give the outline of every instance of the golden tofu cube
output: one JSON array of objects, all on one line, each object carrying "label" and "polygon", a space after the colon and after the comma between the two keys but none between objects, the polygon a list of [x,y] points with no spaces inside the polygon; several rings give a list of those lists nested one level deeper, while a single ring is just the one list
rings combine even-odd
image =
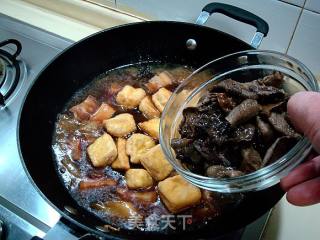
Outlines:
[{"label": "golden tofu cube", "polygon": [[158,117],[160,117],[160,113],[153,103],[150,97],[149,96],[145,96],[141,102],[140,102],[139,106],[139,110],[143,113],[146,118],[150,119]]},{"label": "golden tofu cube", "polygon": [[114,169],[121,170],[126,170],[130,169],[129,158],[126,152],[126,144],[127,140],[123,138],[118,138],[117,141],[117,148],[118,154],[116,160],[112,163],[111,167]]},{"label": "golden tofu cube", "polygon": [[117,149],[115,144],[112,138],[109,134],[105,133],[94,141],[87,149],[87,152],[90,159],[94,167],[104,167],[111,164],[116,158],[117,156]]},{"label": "golden tofu cube", "polygon": [[188,208],[193,206],[199,203],[201,199],[201,192],[199,188],[191,184],[182,178],[182,177],[178,175],[166,179],[158,183],[158,188],[160,195],[161,200],[162,200],[167,208],[173,213],[177,213]]},{"label": "golden tofu cube", "polygon": [[141,157],[141,163],[143,166],[155,180],[160,181],[164,179],[170,174],[173,169],[171,165],[167,160],[164,155],[164,154],[161,149],[160,144],[158,144],[152,148],[146,153]]},{"label": "golden tofu cube", "polygon": [[149,173],[144,169],[129,169],[125,174],[125,176],[128,188],[131,189],[147,188],[152,186],[153,184],[153,180]]},{"label": "golden tofu cube", "polygon": [[130,157],[130,162],[137,164],[140,163],[141,156],[144,154],[155,145],[155,144],[154,140],[150,137],[143,134],[138,133],[136,134],[132,134],[127,141],[126,148],[126,152]]},{"label": "golden tofu cube", "polygon": [[156,93],[152,95],[152,100],[157,109],[161,112],[165,109],[164,108],[172,93],[172,92],[164,88],[160,88]]},{"label": "golden tofu cube", "polygon": [[135,88],[129,85],[127,85],[119,92],[118,93],[116,97],[116,102],[124,107],[129,109],[137,107],[141,101],[146,95],[145,91],[141,88]]},{"label": "golden tofu cube", "polygon": [[173,76],[169,73],[170,72],[164,71],[157,75],[156,75],[149,80],[147,84],[145,84],[145,85],[151,93],[155,92],[162,87],[164,87],[168,86],[172,84],[174,79],[173,80]]},{"label": "golden tofu cube", "polygon": [[144,122],[142,122],[138,124],[139,128],[143,130],[146,133],[152,137],[156,139],[159,139],[159,130],[160,120],[159,118],[155,118]]},{"label": "golden tofu cube", "polygon": [[118,137],[122,137],[126,136],[132,132],[136,130],[136,124],[134,119],[132,115],[127,113],[122,113],[124,114],[120,114],[112,118],[103,121],[104,126],[108,133],[109,133],[114,136]]}]

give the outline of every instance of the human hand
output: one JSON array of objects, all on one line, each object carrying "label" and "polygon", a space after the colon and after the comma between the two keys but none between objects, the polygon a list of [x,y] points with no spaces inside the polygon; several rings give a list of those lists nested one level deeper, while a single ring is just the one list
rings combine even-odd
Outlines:
[{"label": "human hand", "polygon": [[320,93],[310,92],[299,92],[291,97],[288,103],[288,113],[291,121],[298,131],[304,133],[312,143],[314,148],[318,153],[316,154],[310,155],[310,160],[300,165],[281,180],[280,185],[287,193],[287,200],[291,203],[298,206],[305,206],[320,203],[320,158],[319,154],[320,150]]}]

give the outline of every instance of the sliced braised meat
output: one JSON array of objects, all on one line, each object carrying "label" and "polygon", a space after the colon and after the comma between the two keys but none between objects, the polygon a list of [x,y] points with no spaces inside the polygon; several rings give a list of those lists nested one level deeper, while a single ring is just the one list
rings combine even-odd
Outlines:
[{"label": "sliced braised meat", "polygon": [[219,108],[220,106],[218,105],[220,105],[217,98],[217,93],[213,93],[209,92],[206,94],[200,99],[197,107],[199,111],[203,112],[208,111],[214,111],[214,110]]},{"label": "sliced braised meat", "polygon": [[253,148],[254,147],[248,147],[250,148],[242,149],[241,154],[243,159],[242,162],[240,169],[245,172],[248,173],[253,172],[261,168],[262,164],[262,159],[258,151]]},{"label": "sliced braised meat", "polygon": [[242,83],[235,81],[231,79],[227,79],[219,83],[212,88],[213,91],[223,91],[232,95],[240,97],[246,99],[251,99],[258,100],[262,102],[275,102],[280,101],[284,99],[286,95],[285,92],[281,89],[276,88],[271,86],[260,85],[257,81],[248,82],[246,83]]},{"label": "sliced braised meat", "polygon": [[232,125],[230,126],[235,126],[239,124],[247,121],[258,114],[261,108],[257,101],[255,100],[250,99],[246,99],[237,106],[230,112],[226,118],[226,120]]},{"label": "sliced braised meat", "polygon": [[203,121],[204,122],[208,123],[203,125],[203,129],[205,130],[212,142],[218,145],[221,145],[227,141],[228,136],[230,132],[230,125],[228,122],[221,113],[213,112],[209,113],[204,116]]},{"label": "sliced braised meat", "polygon": [[270,116],[268,119],[272,126],[279,132],[287,136],[293,137],[297,137],[296,138],[300,136],[289,124],[286,120],[285,118],[285,114],[273,113],[272,112]]},{"label": "sliced braised meat", "polygon": [[226,80],[219,82],[217,85],[213,86],[212,91],[223,91],[232,95],[247,99],[258,99],[258,95],[254,92],[249,90],[247,86],[243,84],[238,82],[231,79],[226,79]]},{"label": "sliced braised meat", "polygon": [[204,139],[206,140],[200,139],[198,139],[193,142],[194,149],[195,148],[201,155],[201,156],[209,162],[216,162],[219,157],[214,147],[211,143],[209,139]]},{"label": "sliced braised meat", "polygon": [[229,112],[237,105],[235,101],[234,101],[232,97],[230,97],[225,93],[218,93],[217,96],[217,100],[219,104],[219,105],[223,111],[228,112]]},{"label": "sliced braised meat", "polygon": [[199,164],[201,161],[201,156],[199,152],[194,148],[193,143],[192,145],[193,140],[188,139],[184,138],[185,139],[172,139],[171,144],[172,147],[174,148],[176,155],[177,158],[191,164]]},{"label": "sliced braised meat", "polygon": [[286,154],[297,142],[298,141],[297,138],[289,136],[285,136],[279,138],[270,146],[265,155],[262,162],[262,167],[263,167],[272,163],[280,158]]},{"label": "sliced braised meat", "polygon": [[187,138],[195,138],[197,135],[200,136],[204,133],[208,134],[212,142],[216,143],[216,144],[220,145],[226,141],[228,133],[230,129],[230,125],[229,124],[224,117],[220,108],[215,111],[210,111],[204,112],[200,111],[196,108],[192,107],[193,108],[186,108],[183,112],[183,120],[180,125],[179,133],[180,133],[182,137]]},{"label": "sliced braised meat", "polygon": [[224,178],[237,177],[243,175],[244,175],[244,173],[240,171],[235,170],[228,168],[225,167],[220,165],[213,165],[209,167],[208,167],[206,171],[206,175],[209,177],[218,178]]},{"label": "sliced braised meat", "polygon": [[261,114],[267,117],[269,117],[272,112],[277,112],[281,113],[282,112],[286,112],[287,110],[287,98],[286,100],[276,103],[267,104],[263,105],[261,105]]},{"label": "sliced braised meat", "polygon": [[257,116],[256,119],[257,126],[259,131],[260,132],[263,139],[266,143],[270,142],[274,137],[274,132],[271,125],[268,123],[262,120],[261,117]]},{"label": "sliced braised meat", "polygon": [[234,131],[231,138],[230,139],[231,142],[236,143],[250,143],[254,138],[256,130],[256,128],[254,125],[250,124],[245,124],[247,125],[242,125],[237,127]]},{"label": "sliced braised meat", "polygon": [[198,122],[199,122],[200,117],[199,110],[196,108],[192,108],[190,107],[183,110],[183,119],[180,125],[179,132],[183,138],[193,138],[198,134],[198,130],[199,130],[195,124],[193,123]]},{"label": "sliced braised meat", "polygon": [[77,105],[76,105],[71,108],[70,107],[70,112],[72,112],[74,114],[75,118],[81,121],[84,120],[88,120],[93,113],[99,108],[98,103],[95,97],[89,95],[84,101]]},{"label": "sliced braised meat", "polygon": [[80,139],[72,139],[69,143],[69,145],[71,150],[71,154],[72,160],[80,160],[81,156],[82,156],[81,141]]},{"label": "sliced braised meat", "polygon": [[194,141],[193,144],[194,147],[209,164],[221,164],[225,166],[231,166],[231,162],[228,159],[228,158],[227,154],[223,151],[219,151],[211,141],[208,139],[202,140],[204,139],[198,139]]},{"label": "sliced braised meat", "polygon": [[[284,77],[281,73],[276,72],[263,78],[249,82],[239,82],[229,79],[222,81],[215,85],[205,94],[200,99],[196,107],[192,107],[184,109],[183,114],[183,119],[180,125],[179,132],[181,136],[181,140],[173,140],[172,145],[178,158],[184,167],[195,173],[212,177],[223,178],[227,178],[253,172],[274,161],[281,155],[286,153],[301,136],[295,131],[286,117],[288,97],[282,88]],[[278,138],[284,135],[286,138]],[[279,146],[282,142],[284,146]]]},{"label": "sliced braised meat", "polygon": [[278,88],[280,88],[282,86],[284,79],[284,75],[279,72],[274,72],[273,74],[266,76],[262,79],[258,80],[260,84],[263,84],[267,86],[272,86]]}]

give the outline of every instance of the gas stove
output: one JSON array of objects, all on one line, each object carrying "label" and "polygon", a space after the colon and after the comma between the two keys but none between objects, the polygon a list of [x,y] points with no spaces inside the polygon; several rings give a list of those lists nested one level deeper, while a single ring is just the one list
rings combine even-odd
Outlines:
[{"label": "gas stove", "polygon": [[[31,183],[23,167],[19,153],[17,140],[18,116],[28,89],[35,80],[38,73],[57,55],[64,49],[71,45],[73,42],[69,40],[0,14],[0,239],[23,240],[35,239],[39,237],[43,239],[86,239],[87,234],[70,227],[53,207],[44,200]],[[241,230],[218,239],[220,240],[227,239],[237,240],[242,239],[250,239],[254,240],[259,239],[268,217],[268,213],[254,223]]]}]

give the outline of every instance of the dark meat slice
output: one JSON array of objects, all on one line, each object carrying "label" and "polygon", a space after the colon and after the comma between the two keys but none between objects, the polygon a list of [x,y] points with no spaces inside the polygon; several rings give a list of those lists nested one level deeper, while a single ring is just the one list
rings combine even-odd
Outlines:
[{"label": "dark meat slice", "polygon": [[208,135],[212,143],[219,145],[221,145],[226,142],[230,133],[231,129],[230,125],[221,112],[220,112],[214,111],[216,112],[209,112],[203,116],[202,121],[203,122],[207,124],[202,124],[202,128]]},{"label": "dark meat slice", "polygon": [[223,111],[228,112],[229,112],[237,105],[235,101],[234,101],[232,97],[230,97],[225,93],[217,93],[217,100],[219,104],[219,105]]},{"label": "dark meat slice", "polygon": [[282,73],[278,72],[274,72],[274,73],[264,77],[263,79],[259,79],[258,82],[261,84],[268,86],[272,86],[278,88],[280,88],[283,83],[284,79],[283,80],[284,76]]},{"label": "dark meat slice", "polygon": [[252,141],[253,141],[256,131],[256,129],[254,125],[250,124],[247,124],[243,126],[242,125],[237,127],[232,134],[232,137],[230,138],[230,142],[237,143],[246,144],[244,143],[249,143]]},{"label": "dark meat slice", "polygon": [[183,119],[181,123],[180,124],[179,133],[180,133],[182,138],[195,138],[198,133],[199,129],[197,127],[195,123],[199,121],[200,115],[198,110],[199,109],[190,107],[183,110]]},{"label": "dark meat slice", "polygon": [[219,156],[214,146],[210,141],[209,139],[204,139],[206,140],[201,139],[198,139],[193,142],[194,149],[195,148],[207,162],[215,162],[219,161]]},{"label": "dark meat slice", "polygon": [[236,177],[240,176],[245,174],[244,173],[240,171],[231,169],[232,168],[227,168],[223,166],[219,165],[213,165],[209,167],[208,167],[206,171],[206,175],[209,177],[218,178],[225,178]]},{"label": "dark meat slice", "polygon": [[243,84],[238,82],[231,79],[226,79],[226,80],[219,82],[217,85],[213,86],[212,91],[223,91],[232,95],[239,96],[243,98],[256,99],[258,99],[258,95],[254,92],[250,90],[249,90],[247,86]]},{"label": "dark meat slice", "polygon": [[103,178],[105,179],[91,180],[84,180],[80,181],[79,185],[79,189],[82,190],[84,190],[96,188],[100,188],[108,186],[116,186],[118,182],[113,179]]},{"label": "dark meat slice", "polygon": [[246,99],[237,106],[230,112],[226,118],[226,120],[232,125],[230,126],[235,126],[239,124],[247,121],[258,114],[261,108],[257,101],[255,100],[250,99]]},{"label": "dark meat slice", "polygon": [[285,96],[285,92],[281,89],[276,88],[271,86],[267,86],[259,84],[259,82],[255,81],[245,83],[241,83],[233,80],[232,79],[229,79],[222,81],[216,85],[211,89],[214,91],[223,91],[232,95],[242,97],[240,98],[258,100],[262,102],[277,102],[283,100]]},{"label": "dark meat slice", "polygon": [[71,107],[69,111],[73,113],[75,118],[80,121],[84,120],[88,120],[93,113],[99,108],[98,103],[95,97],[89,95],[84,101],[75,106]]},{"label": "dark meat slice", "polygon": [[197,107],[199,111],[203,112],[208,111],[214,111],[220,108],[217,97],[217,93],[208,92],[207,94],[206,94],[200,99]]},{"label": "dark meat slice", "polygon": [[175,151],[176,155],[176,158],[180,160],[183,164],[184,167],[195,173],[197,173],[202,174],[204,169],[205,169],[204,165],[205,163],[202,158],[203,158],[201,154],[195,149],[192,143],[193,140],[187,139],[173,139],[172,138],[171,145]]},{"label": "dark meat slice", "polygon": [[286,120],[285,118],[285,114],[274,113],[273,111],[268,119],[272,126],[279,132],[287,136],[298,138],[300,135],[297,133],[295,131],[289,124]]},{"label": "dark meat slice", "polygon": [[230,130],[230,125],[223,116],[222,111],[218,109],[207,111],[199,111],[197,108],[192,107],[184,109],[183,114],[183,120],[180,125],[179,132],[183,138],[191,138],[193,139],[204,134],[209,135],[210,140],[214,143],[220,145],[226,141],[228,134]]},{"label": "dark meat slice", "polygon": [[192,141],[192,139],[180,138],[182,139],[177,138],[173,138],[171,141],[171,145],[175,150],[176,152],[182,149],[191,144],[192,144],[193,139]]},{"label": "dark meat slice", "polygon": [[297,138],[289,136],[285,136],[279,138],[270,146],[265,155],[262,162],[262,167],[263,167],[272,163],[277,160],[288,152],[297,142],[298,141]]},{"label": "dark meat slice", "polygon": [[274,135],[274,132],[270,124],[264,121],[258,116],[257,115],[256,120],[257,126],[262,137],[264,142],[268,143],[269,142],[273,139]]},{"label": "dark meat slice", "polygon": [[171,144],[172,147],[174,148],[176,155],[177,158],[184,161],[188,163],[195,164],[200,164],[201,160],[201,156],[194,147],[192,143],[193,141],[194,140],[183,138],[181,139],[172,139]]},{"label": "dark meat slice", "polygon": [[262,164],[262,159],[258,151],[253,148],[254,147],[248,147],[250,148],[242,149],[241,153],[243,160],[240,169],[245,172],[248,173],[254,172],[255,171],[261,168]]},{"label": "dark meat slice", "polygon": [[261,109],[261,114],[267,117],[269,117],[272,112],[286,112],[287,110],[287,98],[286,100],[276,103],[267,104],[263,105],[261,105],[262,111]]}]

